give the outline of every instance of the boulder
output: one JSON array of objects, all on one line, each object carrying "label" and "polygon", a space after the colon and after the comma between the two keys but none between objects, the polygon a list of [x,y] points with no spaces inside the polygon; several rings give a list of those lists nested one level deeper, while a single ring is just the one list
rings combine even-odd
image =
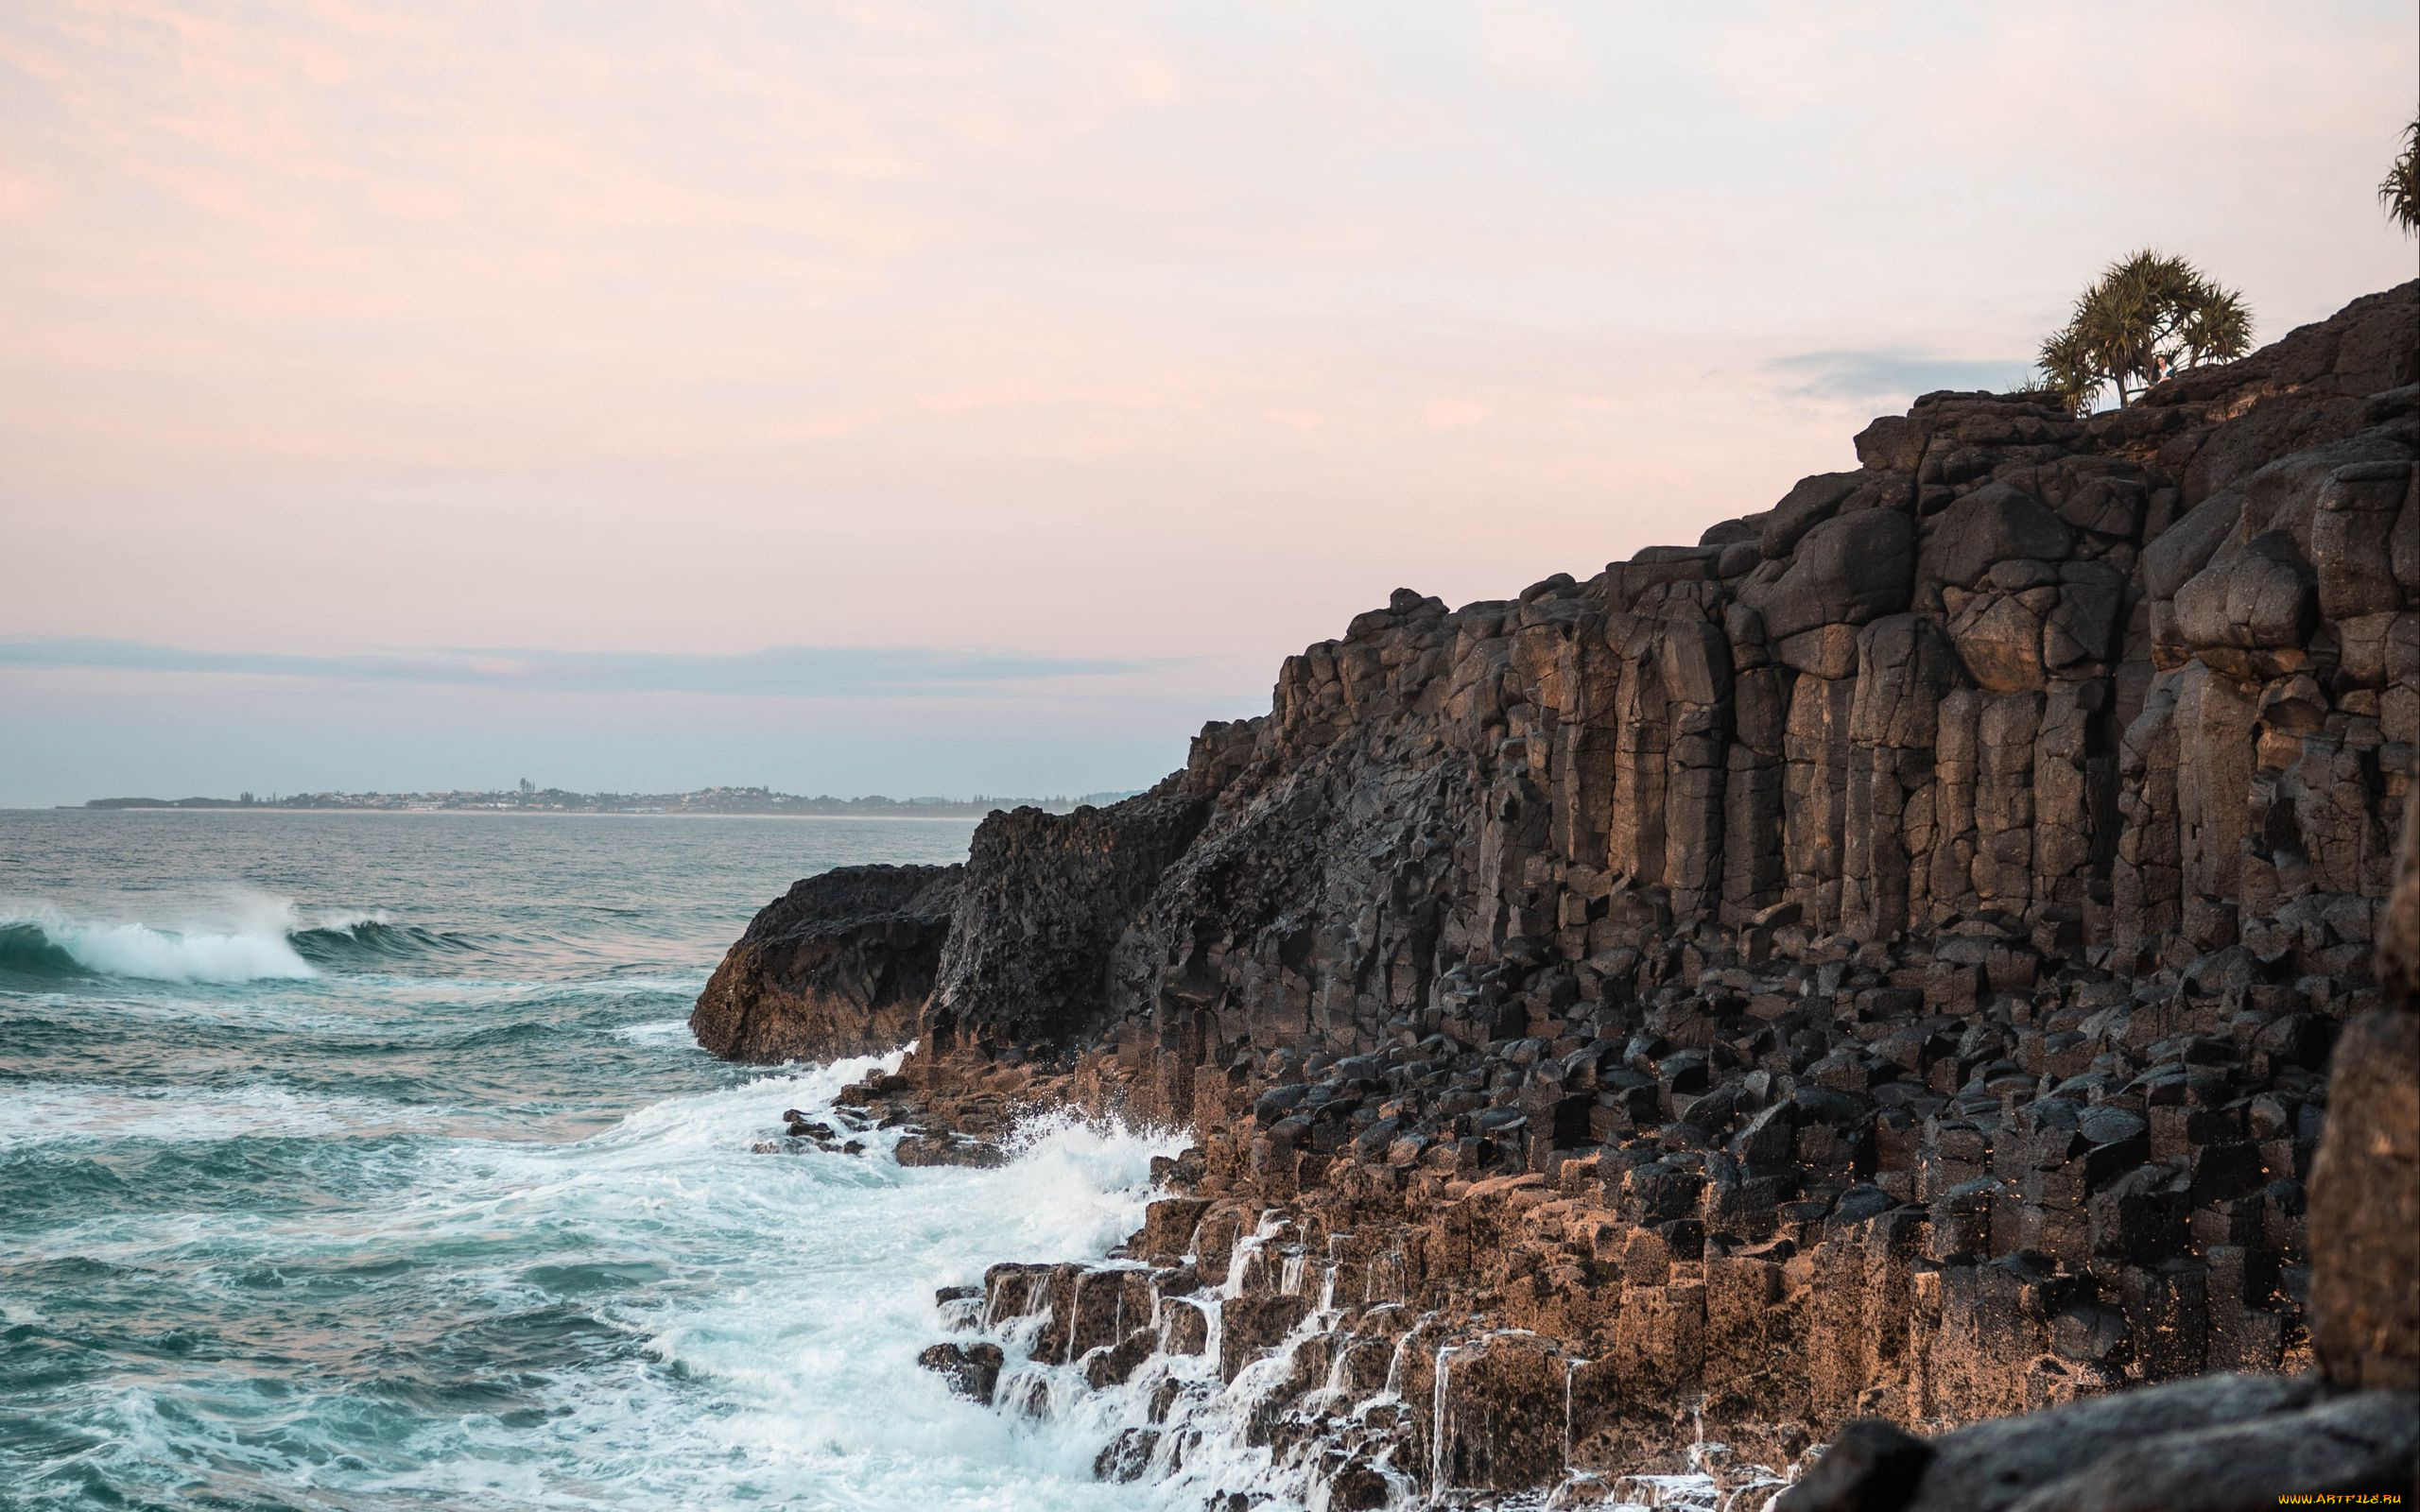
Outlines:
[{"label": "boulder", "polygon": [[[2240,546],[2221,550],[2176,593],[2176,625],[2183,643],[2196,652],[2260,651],[2288,653],[2298,662],[2315,627],[2319,610],[2316,576],[2287,532],[2272,530],[2260,534]],[[2273,657],[2261,664],[2288,664],[2284,659]],[[2241,658],[2230,658],[2228,665],[2244,664]]]},{"label": "boulder", "polygon": [[995,1344],[980,1342],[966,1346],[951,1343],[933,1344],[917,1356],[920,1366],[942,1375],[956,1394],[984,1405],[991,1405],[1005,1361],[1003,1350]]},{"label": "boulder", "polygon": [[890,1051],[916,1037],[916,1026],[933,986],[964,870],[953,867],[872,866],[838,868],[802,881],[757,914],[717,969],[693,1009],[689,1024],[702,1048],[727,1059],[769,1063],[796,1059],[821,1060]]},{"label": "boulder", "polygon": [[[1996,693],[2036,691],[2045,686],[2045,624],[2040,612],[2021,594],[1985,593],[1975,596],[1950,622],[1948,631],[1967,674],[1978,686]],[[2048,592],[2051,606],[2058,602],[2055,589]]]},{"label": "boulder", "polygon": [[2219,1376],[2069,1405],[2056,1412],[1994,1419],[1943,1435],[1923,1446],[1930,1452],[1920,1455],[1884,1424],[1856,1428],[1846,1471],[1826,1472],[1821,1459],[1803,1484],[1776,1499],[1772,1512],[1827,1512],[1836,1506],[1863,1512],[2008,1512],[2037,1491],[2070,1481],[2091,1485],[2094,1466],[2138,1442],[2289,1416],[2309,1405],[2317,1396],[2312,1383],[2261,1376]]},{"label": "boulder", "polygon": [[1767,636],[1778,642],[1827,625],[1857,625],[1907,609],[1910,595],[1914,528],[1912,520],[1894,509],[1870,509],[1824,521],[1806,531],[1784,572],[1771,583],[1741,591],[1741,601],[1761,612]]},{"label": "boulder", "polygon": [[1918,578],[1928,587],[1955,586],[1971,589],[1979,586],[1996,564],[2016,558],[2056,562],[2065,558],[2075,541],[2072,528],[2031,494],[2008,483],[1992,483],[1964,495],[1926,524],[1917,567]]},{"label": "boulder", "polygon": [[1807,534],[1816,526],[1830,519],[1861,481],[1859,473],[1819,474],[1803,479],[1772,509],[1758,519],[1755,539],[1763,560],[1789,559]]}]

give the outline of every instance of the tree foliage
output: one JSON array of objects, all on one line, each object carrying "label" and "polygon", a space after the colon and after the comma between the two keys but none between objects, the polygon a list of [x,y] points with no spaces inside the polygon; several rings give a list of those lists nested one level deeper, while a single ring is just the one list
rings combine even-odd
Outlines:
[{"label": "tree foliage", "polygon": [[2404,148],[2378,187],[2378,196],[2390,218],[2409,234],[2420,235],[2420,115],[2404,130]]},{"label": "tree foliage", "polygon": [[2079,297],[2069,325],[2045,341],[2038,356],[2046,387],[2062,395],[2076,414],[2089,413],[2106,386],[2114,388],[2121,407],[2152,384],[2180,371],[2241,356],[2251,346],[2252,318],[2239,294],[2216,284],[2183,259],[2145,249],[2114,264]]}]

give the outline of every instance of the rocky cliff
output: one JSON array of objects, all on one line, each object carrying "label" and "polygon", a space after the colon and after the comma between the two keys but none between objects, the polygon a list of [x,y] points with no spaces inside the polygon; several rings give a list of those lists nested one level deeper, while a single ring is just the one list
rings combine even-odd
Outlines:
[{"label": "rocky cliff", "polygon": [[838,869],[801,881],[758,914],[712,976],[690,1019],[693,1031],[703,1048],[725,1058],[767,1063],[882,1053],[914,1038],[935,982],[964,867],[869,866]]},{"label": "rocky cliff", "polygon": [[[1859,1416],[1930,1430],[2212,1370],[2292,1371],[2312,1361],[2311,1170],[2327,1120],[2330,1049],[2382,997],[2374,972],[2420,715],[2420,284],[2365,299],[2235,365],[2169,382],[2129,409],[2080,421],[2027,397],[1937,393],[1858,437],[1858,471],[1803,479],[1772,508],[1604,569],[1456,610],[1409,590],[1285,664],[1269,715],[1205,729],[1182,773],[1115,808],[986,820],[929,970],[924,926],[875,1016],[788,1011],[774,924],[759,919],[700,1003],[701,1038],[752,1054],[826,1055],[923,1033],[906,1078],[865,1092],[940,1118],[967,1094],[1067,1097],[1194,1130],[1173,1195],[1108,1270],[1002,1268],[961,1321],[1007,1335],[1028,1366],[968,1379],[1028,1409],[1050,1362],[1134,1404],[1102,1473],[1206,1478],[1207,1444],[1249,1446],[1217,1476],[1364,1506],[1411,1493],[1485,1495],[1688,1466],[1749,1486]],[[2410,1353],[2394,1309],[2346,1328]],[[869,964],[883,955],[833,916],[815,926]]]}]

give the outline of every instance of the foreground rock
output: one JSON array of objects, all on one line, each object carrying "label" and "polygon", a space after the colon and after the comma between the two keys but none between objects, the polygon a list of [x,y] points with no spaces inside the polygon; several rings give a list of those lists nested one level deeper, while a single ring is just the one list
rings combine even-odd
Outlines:
[{"label": "foreground rock", "polygon": [[1851,1425],[1798,1485],[1774,1502],[1772,1512],[2268,1512],[2298,1496],[2379,1494],[2408,1498],[2415,1493],[2415,1453],[2420,1453],[2420,1398],[2407,1392],[2329,1397],[2309,1378],[2220,1376],[2119,1395],[2031,1417],[1985,1422],[1927,1443],[1873,1421]]},{"label": "foreground rock", "polygon": [[[937,1108],[1018,1090],[1187,1126],[1198,1139],[1146,1228],[1108,1267],[1010,1267],[959,1321],[1003,1347],[1002,1410],[1093,1413],[1106,1438],[1100,1471],[1359,1506],[1392,1499],[1641,1491],[1620,1476],[1682,1471],[1752,1507],[1802,1455],[1861,1418],[1923,1434],[2211,1372],[2329,1372],[2329,1393],[2228,1418],[2230,1453],[2294,1438],[2365,1466],[2375,1418],[2343,1388],[2396,1386],[2411,1361],[2412,1250],[2403,1043],[2371,965],[2376,944],[2420,937],[2386,903],[2420,728],[2420,288],[2411,284],[2118,413],[2079,421],[2021,396],[1932,395],[1858,438],[1858,471],[1803,480],[1775,507],[1605,569],[1459,610],[1408,590],[1285,666],[1268,716],[1206,728],[1184,769],[1143,799],[1071,816],[995,815],[978,833],[898,1094]],[[1858,1430],[1879,1482],[1914,1496],[1979,1441],[1945,1435],[1918,1452],[1877,1428]],[[867,1032],[833,1014],[795,1032],[800,1055],[839,1054]]]},{"label": "foreground rock", "polygon": [[964,869],[960,867],[874,866],[842,868],[802,881],[758,914],[715,972],[691,1016],[691,1027],[701,1046],[726,1059],[769,1063],[804,1057],[822,1059],[886,1052],[913,1038],[933,986]]}]

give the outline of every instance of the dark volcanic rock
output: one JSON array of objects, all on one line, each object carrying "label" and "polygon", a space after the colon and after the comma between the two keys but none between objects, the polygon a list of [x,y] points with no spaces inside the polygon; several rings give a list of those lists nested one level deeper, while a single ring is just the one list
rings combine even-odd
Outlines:
[{"label": "dark volcanic rock", "polygon": [[[2212,1426],[2198,1426],[2122,1445],[2082,1472],[2069,1472],[2014,1503],[2014,1512],[2164,1512],[2186,1506],[2201,1512],[2263,1512],[2315,1494],[2346,1499],[2335,1504],[2407,1504],[2420,1489],[2420,1396],[2373,1393],[2325,1402],[2300,1412]],[[2038,1426],[2055,1432],[2055,1419]]]},{"label": "dark volcanic rock", "polygon": [[1808,529],[1797,542],[1787,568],[1767,589],[1743,592],[1741,600],[1762,614],[1766,635],[1780,640],[1830,624],[1858,624],[1906,609],[1910,600],[1914,564],[1914,522],[1898,510],[1870,509],[1827,520]]},{"label": "dark volcanic rock", "polygon": [[992,1404],[1005,1358],[999,1347],[987,1342],[965,1346],[943,1342],[927,1348],[918,1357],[919,1366],[942,1375],[956,1393],[986,1405]]},{"label": "dark volcanic rock", "polygon": [[1979,588],[1997,565],[2010,560],[2064,561],[2074,542],[2074,532],[2038,499],[2014,483],[1992,483],[1961,497],[1927,524],[1920,570],[1931,587]]},{"label": "dark volcanic rock", "polygon": [[2294,1495],[2413,1492],[2420,1448],[2420,1396],[2379,1392],[2323,1400],[2312,1382],[2240,1376],[2213,1377],[1974,1426],[1925,1445],[1879,1423],[1854,1423],[1801,1483],[1773,1502],[1772,1512],[2235,1512],[2274,1508]]},{"label": "dark volcanic rock", "polygon": [[994,1168],[1008,1163],[1008,1154],[995,1143],[954,1133],[918,1131],[904,1135],[892,1149],[892,1158],[903,1167],[952,1166],[980,1168]]},{"label": "dark volcanic rock", "polygon": [[2031,396],[1932,393],[1858,438],[1859,471],[1805,480],[1774,507],[1623,561],[1457,609],[1406,589],[1284,664],[1266,715],[1204,728],[1182,770],[1146,797],[1078,815],[996,814],[978,832],[937,965],[912,1062],[860,1103],[886,1121],[993,1134],[1014,1108],[1052,1097],[1189,1130],[1197,1144],[1161,1172],[1172,1189],[1115,1267],[994,1267],[985,1322],[1105,1390],[1151,1392],[1103,1474],[1181,1473],[1202,1431],[1235,1425],[1309,1493],[1436,1502],[1682,1467],[1702,1428],[1737,1507],[1772,1491],[1750,1470],[1839,1437],[1792,1505],[1984,1509],[2216,1504],[2391,1480],[2409,1439],[2411,1382],[2420,1106],[2409,992],[2420,984],[2420,902],[2388,906],[2420,729],[2420,283],[2368,299],[2237,364],[2162,385],[2128,409],[2077,420]]},{"label": "dark volcanic rock", "polygon": [[1775,1512],[1896,1512],[1907,1505],[1934,1452],[1930,1444],[1890,1424],[1862,1418],[1844,1427],[1803,1480],[1784,1497]]},{"label": "dark volcanic rock", "polygon": [[1024,1047],[1063,1044],[1098,1024],[1106,1011],[1108,954],[1164,871],[1196,835],[1209,806],[1196,797],[1160,789],[1104,808],[1084,807],[1063,816],[1028,807],[990,816],[976,833],[965,883],[958,897],[949,951],[942,961],[928,1026],[934,1052],[946,1053],[962,1042]]},{"label": "dark volcanic rock", "polygon": [[[2400,874],[2385,913],[2381,967],[2391,1003],[2358,1019],[2337,1046],[2325,1137],[2312,1169],[2311,1330],[2324,1377],[2217,1376],[2132,1392],[2044,1414],[1988,1421],[1926,1444],[1885,1423],[1853,1422],[1772,1512],[2253,1512],[2302,1497],[2373,1495],[2378,1503],[2420,1499],[2420,987],[2400,975],[2402,941],[2420,935],[2420,794],[2405,816]],[[2210,1320],[2169,1314],[2169,1326],[2207,1327]]]},{"label": "dark volcanic rock", "polygon": [[723,1058],[767,1063],[797,1058],[826,1059],[889,1051],[910,1040],[932,987],[962,875],[962,867],[871,866],[839,868],[799,882],[757,915],[717,970],[693,1010],[690,1026],[702,1047]]}]

